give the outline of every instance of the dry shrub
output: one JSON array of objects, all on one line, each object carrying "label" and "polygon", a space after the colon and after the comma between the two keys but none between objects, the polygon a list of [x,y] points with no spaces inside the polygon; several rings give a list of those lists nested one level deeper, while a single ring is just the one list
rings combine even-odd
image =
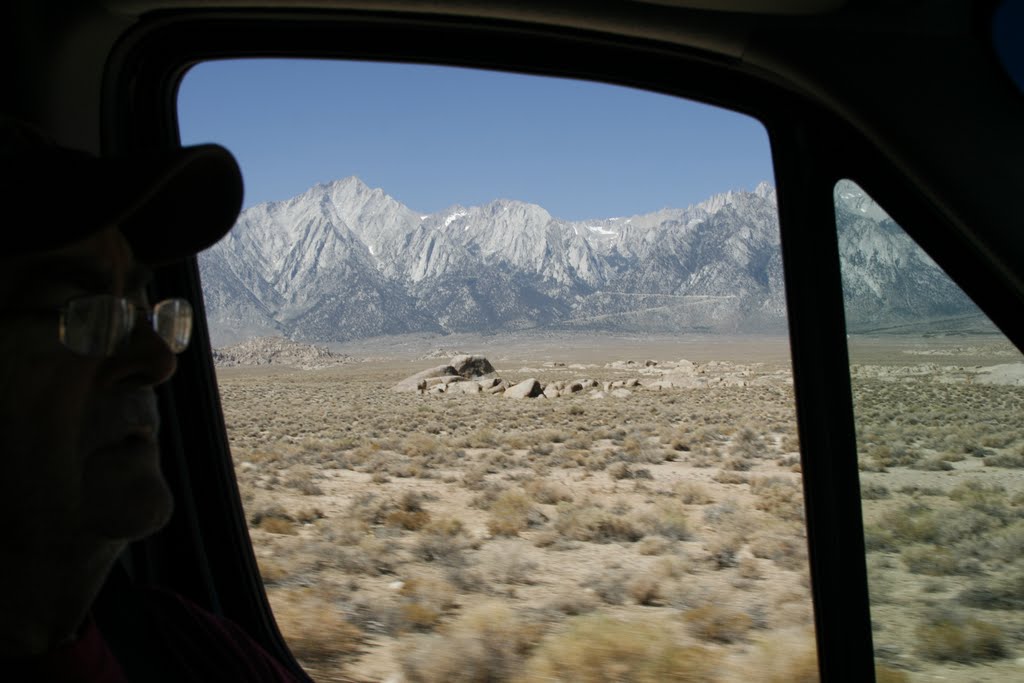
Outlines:
[{"label": "dry shrub", "polygon": [[455,590],[451,583],[441,578],[423,576],[411,578],[405,582],[399,592],[403,599],[400,609],[400,629],[425,631],[433,628],[444,613],[455,604]]},{"label": "dry shrub", "polygon": [[562,504],[558,506],[558,515],[554,528],[564,536],[575,540],[599,543],[623,542],[635,542],[645,535],[643,530],[630,518],[587,504],[580,505]]},{"label": "dry shrub", "polygon": [[910,503],[899,508],[890,510],[879,518],[878,523],[865,525],[865,542],[868,550],[893,551],[912,543],[934,543],[938,541],[940,532],[940,519],[931,509],[919,503]]},{"label": "dry shrub", "polygon": [[439,518],[432,521],[422,529],[417,543],[413,550],[414,554],[421,559],[429,562],[436,561],[452,566],[461,565],[464,561],[463,552],[466,547],[470,545],[470,539],[466,537],[463,525],[459,520],[448,518]]},{"label": "dry shrub", "polygon": [[399,478],[427,477],[427,471],[421,463],[406,459],[394,461],[387,464],[387,473]]},{"label": "dry shrub", "polygon": [[754,505],[758,509],[766,512],[787,521],[799,521],[803,519],[804,509],[802,491],[796,482],[778,477],[761,477],[750,480],[751,492],[758,497]]},{"label": "dry shrub", "polygon": [[367,535],[369,528],[367,524],[361,520],[349,518],[343,518],[333,522],[324,532],[324,539],[335,545],[348,546],[357,544]]},{"label": "dry shrub", "polygon": [[417,512],[423,510],[422,503],[425,497],[423,494],[413,490],[407,490],[402,493],[397,502],[399,509],[409,512]]},{"label": "dry shrub", "polygon": [[678,501],[663,501],[658,502],[653,511],[644,516],[644,525],[653,532],[667,538],[677,540],[687,540],[692,536],[685,507]]},{"label": "dry shrub", "polygon": [[820,680],[819,676],[816,645],[813,631],[801,628],[774,632],[762,638],[746,657],[742,659],[738,669],[728,680],[745,680],[760,683],[816,683]]},{"label": "dry shrub", "polygon": [[621,461],[617,461],[607,467],[607,472],[610,477],[615,480],[629,479],[634,478],[634,473],[627,462]]},{"label": "dry shrub", "polygon": [[460,520],[453,518],[440,517],[432,520],[424,529],[424,533],[429,533],[441,535],[446,537],[453,538],[465,533],[465,528],[463,524]]},{"label": "dry shrub", "polygon": [[630,436],[623,441],[621,456],[630,462],[636,463],[645,462],[651,464],[657,464],[666,461],[666,453],[658,446],[649,442],[646,438],[635,436]]},{"label": "dry shrub", "polygon": [[642,540],[637,543],[636,548],[639,554],[647,556],[661,555],[668,551],[672,545],[669,540],[659,536],[645,536]]},{"label": "dry shrub", "polygon": [[369,526],[375,526],[383,524],[388,516],[396,507],[393,501],[373,492],[365,492],[356,496],[350,504],[348,510],[348,516],[358,520]]},{"label": "dry shrub", "polygon": [[436,438],[423,433],[415,433],[406,437],[402,446],[402,452],[413,457],[420,457],[432,455],[438,452],[441,447]]},{"label": "dry shrub", "polygon": [[533,432],[533,436],[536,441],[540,442],[563,443],[571,436],[563,430],[550,428],[548,429],[543,429]]},{"label": "dry shrub", "polygon": [[763,438],[748,427],[744,427],[734,437],[731,447],[732,453],[743,458],[756,458],[762,456],[766,447]]},{"label": "dry shrub", "polygon": [[256,509],[250,514],[249,521],[250,525],[256,527],[261,526],[262,522],[269,518],[279,519],[290,522],[295,522],[294,517],[278,504],[261,507]]},{"label": "dry shrub", "polygon": [[716,482],[724,484],[744,484],[748,482],[748,476],[738,471],[720,470],[713,478]]},{"label": "dry shrub", "polygon": [[740,548],[743,542],[740,536],[733,534],[727,534],[714,537],[707,541],[706,546],[709,560],[715,569],[724,569],[737,566],[739,560],[737,556]]},{"label": "dry shrub", "polygon": [[399,510],[395,510],[387,515],[384,523],[388,526],[400,528],[409,531],[417,531],[423,528],[430,520],[430,513],[424,510],[413,511]]},{"label": "dry shrub", "polygon": [[722,463],[722,469],[734,472],[743,472],[748,471],[752,468],[754,463],[748,458],[734,455],[726,458]]},{"label": "dry shrub", "polygon": [[529,447],[529,453],[533,455],[545,456],[549,456],[553,453],[555,449],[554,445],[547,443],[535,443]]},{"label": "dry shrub", "polygon": [[946,548],[926,545],[919,545],[906,548],[901,552],[901,558],[910,573],[934,576],[943,576],[974,573],[969,562],[965,561],[955,553]]},{"label": "dry shrub", "polygon": [[799,452],[800,448],[799,438],[797,434],[793,433],[788,433],[783,436],[780,446],[783,451],[787,453],[794,452]]},{"label": "dry shrub", "polygon": [[386,540],[373,537],[366,537],[358,544],[358,549],[351,555],[363,573],[378,574],[388,574],[393,572],[395,567],[394,544]]},{"label": "dry shrub", "polygon": [[270,585],[282,582],[289,574],[287,566],[273,557],[257,557],[259,571],[264,585]]},{"label": "dry shrub", "polygon": [[910,469],[925,471],[950,471],[954,470],[954,466],[939,456],[935,456],[919,460],[909,465]]},{"label": "dry shrub", "polygon": [[305,495],[310,495],[317,496],[324,495],[324,492],[314,479],[314,473],[305,467],[298,468],[293,468],[291,473],[285,481],[284,485],[290,488],[296,489]]},{"label": "dry shrub", "polygon": [[648,606],[656,605],[661,603],[663,596],[661,585],[661,578],[652,572],[635,574],[628,582],[626,586],[626,591],[629,596],[636,604]]},{"label": "dry shrub", "polygon": [[302,524],[309,524],[325,517],[324,513],[318,508],[304,508],[299,510],[295,515],[296,521]]},{"label": "dry shrub", "polygon": [[738,567],[738,573],[740,577],[753,580],[759,579],[763,577],[763,573],[757,560],[749,557],[744,557],[739,560]]},{"label": "dry shrub", "polygon": [[590,454],[584,461],[584,465],[588,471],[602,471],[608,466],[611,461],[611,455],[606,451],[600,451]]},{"label": "dry shrub", "polygon": [[685,504],[706,505],[714,502],[714,498],[708,491],[707,486],[699,482],[684,481],[676,484],[673,488],[673,493],[681,502]]},{"label": "dry shrub", "polygon": [[490,532],[495,535],[502,536],[516,536],[529,526],[531,514],[534,510],[532,500],[522,490],[509,490],[504,492],[495,500],[490,509],[490,518],[487,525]]},{"label": "dry shrub", "polygon": [[492,429],[487,427],[483,427],[468,435],[458,442],[458,446],[464,448],[492,448],[498,446],[500,442],[500,436]]},{"label": "dry shrub", "polygon": [[486,477],[488,473],[488,467],[479,464],[468,467],[462,475],[462,485],[469,490],[481,490],[486,485]]},{"label": "dry shrub", "polygon": [[688,623],[693,634],[700,639],[721,643],[732,643],[745,638],[753,626],[753,619],[745,612],[730,605],[717,603],[710,603],[690,610],[683,617]]},{"label": "dry shrub", "polygon": [[400,630],[428,631],[432,630],[442,615],[441,611],[431,605],[415,602],[407,602],[402,604],[399,610]]},{"label": "dry shrub", "polygon": [[992,610],[1024,610],[1024,571],[1019,569],[1008,573],[1001,573],[983,580],[974,582],[959,594],[958,601],[967,606]]},{"label": "dry shrub", "polygon": [[385,525],[411,531],[421,530],[430,520],[430,514],[422,506],[422,496],[414,491],[405,491],[399,498],[396,509],[385,512],[383,521]]},{"label": "dry shrub", "polygon": [[995,517],[1005,517],[1006,488],[999,484],[988,484],[975,480],[968,480],[954,487],[949,493],[949,498],[960,503],[966,507],[980,511]]},{"label": "dry shrub", "polygon": [[295,535],[298,533],[295,523],[289,520],[276,517],[264,517],[259,524],[259,528],[270,533],[285,535]]},{"label": "dry shrub", "polygon": [[574,498],[569,488],[563,484],[541,479],[528,482],[524,487],[525,492],[537,502],[543,504],[556,504],[562,502],[572,502]]},{"label": "dry shrub", "polygon": [[670,449],[678,453],[684,453],[692,451],[687,438],[681,437],[671,438],[668,442]]},{"label": "dry shrub", "polygon": [[672,625],[666,621],[623,621],[604,615],[589,615],[570,619],[565,631],[547,637],[530,660],[524,680],[528,682],[603,683],[610,681],[630,681],[634,683],[660,683],[664,681],[687,683],[710,683],[717,680],[716,672],[719,658],[714,652],[700,646],[682,644],[674,635]]},{"label": "dry shrub", "polygon": [[689,559],[677,556],[667,556],[658,559],[654,564],[655,571],[662,577],[667,578],[676,579],[695,571],[695,565]]},{"label": "dry shrub", "polygon": [[[577,467],[587,467],[587,462],[590,455],[589,451],[570,447],[567,442],[567,447],[561,450],[557,455],[552,458],[544,458],[543,463],[553,466],[557,466],[564,469],[569,469]],[[576,440],[569,442],[574,444]]]},{"label": "dry shrub", "polygon": [[598,603],[591,593],[575,592],[568,595],[560,595],[548,602],[546,606],[546,610],[553,611],[572,616],[577,616],[591,612],[597,607]]},{"label": "dry shrub", "polygon": [[984,458],[983,462],[985,466],[1007,468],[1024,468],[1024,454],[999,454]]},{"label": "dry shrub", "polygon": [[864,500],[878,500],[890,498],[890,490],[885,486],[881,484],[866,482],[862,482],[861,487],[861,498]]},{"label": "dry shrub", "polygon": [[293,588],[270,591],[268,595],[278,627],[295,656],[306,666],[327,662],[358,652],[362,641],[362,633],[356,626],[348,622],[328,597],[311,588]]},{"label": "dry shrub", "polygon": [[489,544],[487,550],[480,559],[480,563],[487,566],[487,573],[492,583],[531,585],[536,584],[538,573],[538,564],[529,557],[521,543],[514,541],[496,541]]},{"label": "dry shrub", "polygon": [[629,573],[617,566],[604,568],[592,574],[581,584],[587,587],[605,603],[611,605],[622,605],[628,595],[627,584],[631,577]]},{"label": "dry shrub", "polygon": [[480,681],[493,682],[519,680],[525,659],[539,638],[541,628],[523,620],[506,605],[495,602],[487,602],[468,609],[453,622],[431,635],[421,636],[405,641],[398,655],[406,680],[410,683],[472,683]]},{"label": "dry shrub", "polygon": [[966,663],[1000,658],[1006,655],[1005,637],[1002,628],[989,622],[946,611],[926,616],[926,621],[917,627],[916,632],[918,653],[925,658],[937,661],[951,661]]}]

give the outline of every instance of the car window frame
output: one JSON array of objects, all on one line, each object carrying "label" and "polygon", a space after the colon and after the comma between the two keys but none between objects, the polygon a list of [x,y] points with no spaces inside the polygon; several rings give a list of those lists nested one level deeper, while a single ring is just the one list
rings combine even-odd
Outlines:
[{"label": "car window frame", "polygon": [[[808,528],[809,551],[820,668],[823,680],[872,680],[874,668],[844,314],[832,190],[838,178],[851,177],[887,207],[943,268],[955,254],[958,265],[946,270],[969,294],[984,293],[991,282],[973,268],[982,258],[967,259],[954,227],[850,125],[803,97],[744,71],[739,65],[695,51],[646,40],[477,19],[357,14],[278,14],[269,11],[249,13],[153,13],[124,35],[107,65],[102,102],[103,148],[110,151],[177,144],[176,87],[191,64],[208,59],[278,56],[361,59],[465,66],[601,81],[684,97],[752,115],[768,129],[775,170]],[[187,292],[196,304],[195,343],[180,359],[178,375],[160,396],[167,424],[163,444],[168,477],[178,497],[179,514],[166,531],[132,549],[132,562],[140,575],[162,582],[243,624],[268,650],[297,667],[274,623],[258,573],[234,478],[212,362],[196,261],[159,271],[156,286],[161,291]],[[1013,327],[1009,301],[983,296],[981,306],[998,325]],[[1019,324],[1006,333],[1019,347],[1024,336]],[[531,50],[520,50],[525,35],[530,37]]]}]

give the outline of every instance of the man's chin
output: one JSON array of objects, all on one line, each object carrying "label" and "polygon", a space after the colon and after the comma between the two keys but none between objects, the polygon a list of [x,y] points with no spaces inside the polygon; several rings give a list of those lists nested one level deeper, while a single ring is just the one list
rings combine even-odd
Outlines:
[{"label": "man's chin", "polygon": [[157,475],[143,480],[137,480],[117,490],[108,490],[109,497],[105,500],[98,500],[87,513],[87,527],[99,537],[115,541],[132,541],[141,539],[158,531],[165,526],[170,519],[174,508],[173,497],[162,476]]},{"label": "man's chin", "polygon": [[92,451],[87,458],[83,485],[82,512],[86,529],[97,536],[108,540],[129,541],[140,539],[161,529],[168,521],[173,511],[173,497],[161,471],[159,448],[152,439],[128,437]]}]

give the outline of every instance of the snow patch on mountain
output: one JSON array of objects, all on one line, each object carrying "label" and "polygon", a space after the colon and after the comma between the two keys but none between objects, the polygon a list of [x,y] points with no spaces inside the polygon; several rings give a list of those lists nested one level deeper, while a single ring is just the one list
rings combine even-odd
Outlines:
[{"label": "snow patch on mountain", "polygon": [[462,211],[457,212],[453,213],[446,217],[443,224],[445,228],[449,227],[451,223],[460,218],[466,217],[468,214],[468,212]]}]

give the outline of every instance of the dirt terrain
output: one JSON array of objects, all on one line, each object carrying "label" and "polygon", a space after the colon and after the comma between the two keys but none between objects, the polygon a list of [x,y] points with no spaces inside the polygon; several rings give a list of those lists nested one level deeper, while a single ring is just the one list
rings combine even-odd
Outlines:
[{"label": "dirt terrain", "polygon": [[[320,681],[816,681],[798,449],[786,339],[775,338],[518,338],[390,339],[335,348],[347,362],[311,371],[277,366],[221,368],[218,373],[236,470],[265,584],[283,634],[307,669]],[[879,681],[1007,681],[1021,678],[1024,630],[1024,427],[1024,387],[1012,383],[1020,355],[992,339],[851,339]],[[461,352],[484,354],[510,383],[532,377],[546,384],[593,378],[599,387],[555,398],[512,399],[496,395],[394,393],[394,383]],[[701,386],[655,390],[644,386],[683,367]]]}]

